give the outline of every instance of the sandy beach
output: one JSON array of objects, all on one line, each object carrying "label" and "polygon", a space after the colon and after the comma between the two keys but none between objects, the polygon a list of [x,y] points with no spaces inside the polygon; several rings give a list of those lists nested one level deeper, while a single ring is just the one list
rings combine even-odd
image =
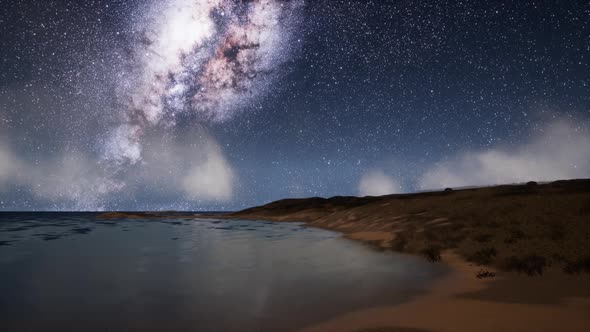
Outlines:
[{"label": "sandy beach", "polygon": [[[590,290],[590,276],[568,276],[560,273],[538,277],[531,282],[531,277],[506,274],[496,278],[479,279],[474,276],[481,268],[466,262],[455,254],[446,251],[441,259],[454,270],[451,274],[433,283],[427,293],[419,296],[406,303],[390,307],[378,307],[350,313],[304,329],[300,332],[343,332],[347,331],[402,332],[422,331],[443,332],[471,332],[475,331],[490,332],[504,331],[508,332],[541,331],[588,331],[590,324],[590,297],[577,296],[571,291],[581,287],[586,288],[581,292],[587,295]],[[536,292],[548,292],[539,298],[518,299],[518,295]],[[491,297],[486,291],[490,289],[495,290]]]}]

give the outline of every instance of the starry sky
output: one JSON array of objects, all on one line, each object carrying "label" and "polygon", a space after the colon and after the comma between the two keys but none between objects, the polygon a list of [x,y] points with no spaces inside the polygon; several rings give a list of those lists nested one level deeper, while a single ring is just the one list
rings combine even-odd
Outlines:
[{"label": "starry sky", "polygon": [[488,1],[364,0],[0,0],[0,210],[233,210],[288,197],[389,194],[453,187],[590,177],[590,5],[587,1],[497,0]]}]

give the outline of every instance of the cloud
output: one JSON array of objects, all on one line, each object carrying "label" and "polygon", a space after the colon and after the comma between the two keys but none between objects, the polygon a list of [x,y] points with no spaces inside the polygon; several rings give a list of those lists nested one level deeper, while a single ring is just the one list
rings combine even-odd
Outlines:
[{"label": "cloud", "polygon": [[232,198],[233,190],[233,179],[234,177],[232,169],[218,147],[214,146],[209,146],[205,159],[192,167],[182,181],[182,188],[189,198],[208,201],[209,200],[226,201]]},{"label": "cloud", "polygon": [[96,161],[83,153],[72,151],[61,153],[57,158],[49,159],[38,165],[28,165],[26,178],[22,178],[20,182],[28,185],[35,196],[53,202],[59,202],[62,209],[89,210],[104,210],[104,199],[106,195],[112,195],[125,187],[124,183],[108,176]]},{"label": "cloud", "polygon": [[141,164],[137,165],[139,177],[136,182],[152,188],[171,197],[181,194],[183,198],[190,201],[213,202],[224,202],[232,200],[236,178],[234,171],[229,162],[224,155],[222,150],[214,139],[201,130],[194,130],[183,134],[167,135],[160,132],[153,132],[145,141],[144,156]]},{"label": "cloud", "polygon": [[10,149],[4,146],[0,145],[0,190],[4,190],[6,185],[11,182],[15,181],[15,177],[18,175],[19,169],[21,169],[22,162],[14,155]]},{"label": "cloud", "polygon": [[399,183],[391,177],[386,175],[383,171],[377,170],[373,170],[363,175],[359,183],[359,192],[361,196],[376,196],[399,193],[401,191],[401,187]]},{"label": "cloud", "polygon": [[23,189],[40,202],[40,206],[48,209],[71,210],[101,210],[118,207],[123,204],[146,200],[146,206],[153,208],[150,202],[158,202],[165,205],[169,202],[178,203],[180,207],[194,208],[194,202],[203,203],[227,202],[232,199],[236,177],[230,164],[214,139],[201,130],[194,130],[183,135],[167,135],[161,130],[152,132],[146,137],[144,158],[136,163],[124,168],[113,168],[98,155],[94,156],[72,149],[63,151],[54,155],[41,156],[34,162],[21,158],[5,145],[0,144],[0,192],[18,188]]},{"label": "cloud", "polygon": [[83,154],[75,152],[64,152],[56,157],[48,158],[37,163],[28,162],[15,154],[8,147],[0,147],[0,190],[5,190],[14,186],[28,189],[33,196],[60,205],[62,209],[91,210],[101,210],[103,205],[102,199],[105,194],[121,190],[124,185],[106,177],[97,163]]},{"label": "cloud", "polygon": [[446,187],[453,187],[487,185],[533,181],[549,181],[561,179],[582,178],[590,176],[590,135],[587,124],[565,120],[556,120],[543,127],[540,134],[533,137],[523,144],[512,148],[498,147],[481,151],[471,151],[451,157],[448,161],[441,162],[426,171],[419,180],[419,188],[424,189],[438,189]]}]

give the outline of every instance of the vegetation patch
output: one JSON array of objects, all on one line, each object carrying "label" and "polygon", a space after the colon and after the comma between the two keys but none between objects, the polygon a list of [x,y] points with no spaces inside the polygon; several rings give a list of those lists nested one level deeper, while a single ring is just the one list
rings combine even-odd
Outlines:
[{"label": "vegetation patch", "polygon": [[355,331],[357,332],[429,332],[429,331],[421,329],[408,328],[404,327],[382,327],[378,328],[371,328],[359,330]]},{"label": "vegetation patch", "polygon": [[430,262],[437,262],[441,260],[441,251],[440,247],[436,246],[429,246],[421,251],[421,254]]},{"label": "vegetation patch", "polygon": [[534,254],[520,258],[515,256],[511,256],[507,258],[503,266],[506,270],[515,272],[524,273],[531,276],[538,275],[542,275],[544,271],[547,266],[547,258]]},{"label": "vegetation patch", "polygon": [[486,270],[480,270],[476,275],[477,278],[479,279],[488,278],[492,278],[496,276],[496,274],[495,272],[491,272]]},{"label": "vegetation patch", "polygon": [[397,233],[394,238],[392,242],[392,249],[398,251],[402,252],[404,251],[407,244],[408,244],[408,240],[406,236],[402,233]]},{"label": "vegetation patch", "polygon": [[472,238],[474,239],[474,240],[481,243],[488,242],[489,242],[493,235],[489,234],[478,234]]},{"label": "vegetation patch", "polygon": [[[450,194],[443,191],[361,198],[351,197],[315,198],[278,201],[267,205],[231,214],[230,217],[282,221],[286,220],[307,222],[312,226],[340,231],[346,233],[373,231],[393,232],[396,236],[388,245],[392,250],[422,255],[430,261],[438,261],[442,250],[453,249],[465,259],[482,266],[491,266],[502,271],[508,270],[533,275],[542,275],[550,265],[572,274],[590,272],[590,221],[590,179],[545,183],[514,185],[467,189],[453,189]],[[432,222],[445,218],[445,223]]]},{"label": "vegetation patch", "polygon": [[520,240],[524,239],[527,237],[526,234],[520,229],[514,228],[510,230],[510,234],[508,238],[506,238],[504,242],[507,244],[513,244],[519,241]]},{"label": "vegetation patch", "polygon": [[492,262],[495,258],[497,254],[496,248],[492,247],[488,247],[486,248],[480,249],[478,250],[468,257],[467,256],[468,261],[475,263],[479,265],[488,265],[492,263]]},{"label": "vegetation patch", "polygon": [[572,262],[567,262],[563,268],[564,272],[568,273],[569,274],[577,274],[583,272],[590,273],[590,256],[586,256],[588,257],[584,257]]}]

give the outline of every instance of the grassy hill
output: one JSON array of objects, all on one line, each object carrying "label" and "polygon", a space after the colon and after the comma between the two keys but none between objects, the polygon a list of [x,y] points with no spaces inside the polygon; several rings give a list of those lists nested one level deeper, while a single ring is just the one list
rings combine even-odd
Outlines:
[{"label": "grassy hill", "polygon": [[313,226],[342,232],[348,237],[373,243],[379,248],[423,255],[433,261],[439,260],[441,250],[453,249],[465,259],[476,264],[495,267],[501,270],[522,272],[532,275],[541,274],[548,269],[560,269],[568,273],[590,272],[590,179],[560,181],[544,184],[505,185],[492,187],[373,197],[345,197],[294,199],[287,199],[233,213],[227,217],[284,221],[301,221]]}]

